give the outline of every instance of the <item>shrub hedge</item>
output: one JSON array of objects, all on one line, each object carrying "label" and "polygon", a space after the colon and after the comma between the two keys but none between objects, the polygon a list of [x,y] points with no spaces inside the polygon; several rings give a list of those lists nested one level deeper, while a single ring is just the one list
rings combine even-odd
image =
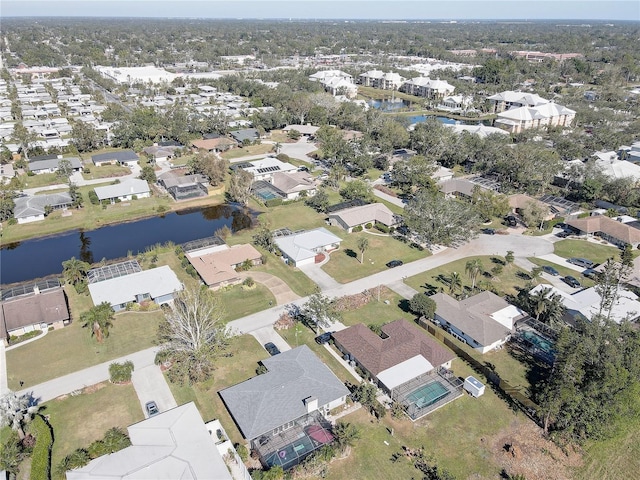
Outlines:
[{"label": "shrub hedge", "polygon": [[30,424],[30,431],[36,438],[36,443],[33,450],[30,477],[31,480],[49,480],[51,477],[51,454],[53,442],[53,433],[51,427],[41,415],[37,415]]}]

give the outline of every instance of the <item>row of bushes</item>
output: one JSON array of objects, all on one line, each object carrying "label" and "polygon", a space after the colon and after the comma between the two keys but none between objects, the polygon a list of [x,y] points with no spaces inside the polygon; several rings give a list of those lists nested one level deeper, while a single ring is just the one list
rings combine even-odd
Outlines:
[{"label": "row of bushes", "polygon": [[31,480],[49,480],[51,477],[51,454],[53,442],[53,433],[51,427],[41,415],[36,415],[29,426],[30,432],[36,437],[36,442],[32,454],[31,471],[30,476]]},{"label": "row of bushes", "polygon": [[109,369],[110,379],[111,383],[119,384],[120,383],[126,383],[130,382],[132,377],[132,373],[134,370],[134,365],[132,361],[127,361],[121,364],[119,363],[113,363],[109,365]]},{"label": "row of bushes", "polygon": [[56,472],[59,476],[64,478],[67,471],[87,465],[92,459],[121,450],[131,445],[131,442],[127,434],[118,427],[113,427],[107,431],[102,439],[94,442],[87,447],[78,449],[65,457],[57,466]]}]

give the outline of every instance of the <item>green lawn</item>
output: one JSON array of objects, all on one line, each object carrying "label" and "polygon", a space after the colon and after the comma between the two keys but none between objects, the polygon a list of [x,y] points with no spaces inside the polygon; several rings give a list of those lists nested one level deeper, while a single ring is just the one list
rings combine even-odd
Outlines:
[{"label": "green lawn", "polygon": [[167,381],[179,406],[190,401],[195,402],[204,420],[220,419],[232,442],[242,442],[242,437],[240,433],[217,392],[220,390],[244,381],[256,375],[256,370],[259,361],[269,356],[262,346],[251,335],[244,335],[233,338],[229,349],[230,357],[220,357],[216,362],[216,369],[212,378],[203,383],[190,386],[186,385],[182,386]]},{"label": "green lawn", "polygon": [[103,179],[101,178],[118,177],[123,176],[131,174],[131,168],[118,165],[103,165],[99,166],[91,165],[88,166],[90,173],[83,173],[83,178],[86,180]]},{"label": "green lawn", "polygon": [[[426,290],[429,294],[438,292],[442,289],[449,294],[449,278],[453,272],[459,272],[465,290],[470,291],[472,283],[465,271],[465,266],[468,261],[478,259],[482,262],[484,271],[487,272],[497,265],[495,260],[504,262],[504,258],[499,256],[476,256],[462,259],[452,262],[406,279],[405,283],[419,291]],[[491,285],[496,288],[499,294],[517,294],[518,288],[523,288],[530,280],[529,273],[513,264],[509,266],[503,266],[503,272],[496,277],[490,278],[490,276],[479,275],[475,285],[482,287],[484,283]],[[543,279],[538,283],[547,283]]]},{"label": "green lawn", "polygon": [[312,294],[316,289],[315,283],[308,278],[304,273],[297,268],[285,264],[281,259],[270,253],[268,253],[259,247],[257,247],[263,254],[267,261],[265,264],[251,268],[252,270],[265,272],[273,275],[283,280],[298,296],[306,296]]},{"label": "green lawn", "polygon": [[256,145],[252,145],[245,147],[233,148],[222,153],[221,157],[227,160],[230,160],[246,156],[266,154],[274,152],[274,145],[270,144],[258,144]]},{"label": "green lawn", "polygon": [[57,377],[151,347],[156,339],[157,329],[163,314],[160,310],[147,313],[128,312],[116,315],[109,337],[102,344],[98,344],[87,329],[83,328],[79,321],[72,322],[69,326],[59,330],[49,332],[46,336],[36,341],[6,352],[9,387],[16,390],[20,388],[20,381],[24,381],[24,387],[29,387]]},{"label": "green lawn", "polygon": [[67,183],[65,178],[62,178],[55,173],[45,173],[31,176],[27,175],[22,175],[20,178],[22,185],[23,189],[30,188],[37,188],[46,186],[59,184],[63,184]]},{"label": "green lawn", "polygon": [[543,266],[547,265],[553,267],[558,271],[561,276],[565,276],[569,275],[578,278],[582,286],[588,288],[594,286],[595,282],[592,280],[579,274],[574,270],[565,266],[557,264],[533,257],[529,257],[528,260],[535,264],[539,266]]},{"label": "green lawn", "polygon": [[[44,404],[43,414],[48,416],[54,431],[54,442],[52,454],[52,472],[54,472],[60,461],[66,456],[78,448],[85,448],[92,442],[101,438],[107,430],[113,427],[121,427],[126,433],[126,427],[144,419],[144,415],[135,391],[132,385],[115,385],[105,382],[95,387],[95,391],[74,396],[68,396],[61,399],[52,400]],[[53,479],[61,478],[54,474]]]},{"label": "green lawn", "polygon": [[[431,255],[428,250],[420,250],[389,236],[372,235],[364,232],[352,233],[346,233],[338,228],[331,227],[332,232],[344,238],[339,249],[331,254],[331,260],[321,268],[339,282],[346,283],[387,269],[386,263],[394,259],[399,259],[406,263]],[[357,247],[358,238],[367,238],[369,246],[364,253],[364,262],[360,264],[361,254]]]},{"label": "green lawn", "polygon": [[570,239],[564,239],[554,243],[554,253],[564,258],[579,257],[588,259],[596,263],[602,263],[611,258],[619,259],[620,250],[613,246],[594,243],[586,240]]},{"label": "green lawn", "polygon": [[221,300],[224,310],[224,321],[230,321],[267,309],[276,304],[274,295],[264,286],[256,282],[252,289],[246,289],[241,285],[237,285],[219,291],[215,293]]},{"label": "green lawn", "polygon": [[383,285],[380,289],[380,302],[377,301],[377,297],[378,289],[373,289],[376,296],[376,300],[370,302],[359,309],[342,313],[342,323],[349,326],[359,323],[363,323],[367,325],[374,324],[378,325],[391,322],[403,318],[413,322],[415,315],[400,309],[400,304],[404,299]]}]

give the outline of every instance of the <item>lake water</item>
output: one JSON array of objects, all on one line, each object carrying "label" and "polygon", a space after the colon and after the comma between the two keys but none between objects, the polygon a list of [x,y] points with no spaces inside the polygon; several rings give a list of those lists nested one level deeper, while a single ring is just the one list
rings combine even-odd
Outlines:
[{"label": "lake water", "polygon": [[[409,125],[425,122],[427,119],[434,118],[444,124],[456,124],[456,122],[465,125],[477,125],[478,123],[482,123],[486,125],[491,125],[491,121],[487,120],[480,122],[477,120],[472,120],[468,121],[464,120],[458,120],[444,116],[424,115],[416,115],[412,116],[401,117],[407,120]],[[400,99],[387,99],[383,100],[370,100],[367,102],[369,106],[386,112],[397,112],[409,108],[411,104],[409,101]]]},{"label": "lake water", "polygon": [[30,240],[4,246],[0,252],[0,283],[5,284],[29,280],[63,272],[61,262],[74,256],[90,263],[98,262],[104,258],[108,260],[125,257],[130,250],[133,254],[144,251],[148,247],[158,243],[162,244],[171,241],[177,244],[214,235],[215,231],[226,225],[234,232],[251,227],[254,213],[232,205],[220,205],[196,210],[169,213],[165,215],[101,228],[85,232],[77,230],[59,235]]}]

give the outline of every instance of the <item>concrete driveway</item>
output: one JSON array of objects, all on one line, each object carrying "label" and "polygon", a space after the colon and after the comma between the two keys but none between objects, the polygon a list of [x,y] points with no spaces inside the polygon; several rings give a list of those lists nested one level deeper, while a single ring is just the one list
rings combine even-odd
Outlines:
[{"label": "concrete driveway", "polygon": [[306,138],[302,137],[300,140],[295,143],[280,143],[280,153],[283,153],[293,158],[305,161],[311,163],[313,162],[313,158],[309,157],[308,154],[316,150],[317,150],[317,146],[311,142],[307,142]]},{"label": "concrete driveway", "polygon": [[281,352],[286,351],[291,349],[288,343],[276,332],[272,326],[268,326],[266,327],[260,328],[249,333],[263,346],[267,343],[270,342],[274,343],[279,349]]},{"label": "concrete driveway", "polygon": [[146,418],[147,414],[145,404],[150,401],[155,401],[161,413],[177,406],[176,402],[160,368],[158,365],[150,365],[133,371],[132,378],[133,385]]},{"label": "concrete driveway", "polygon": [[[321,268],[321,264],[310,264],[297,267],[308,277],[317,284],[319,288],[323,291],[328,290],[339,287],[341,284],[335,280]],[[329,255],[325,254],[328,260]]]}]

